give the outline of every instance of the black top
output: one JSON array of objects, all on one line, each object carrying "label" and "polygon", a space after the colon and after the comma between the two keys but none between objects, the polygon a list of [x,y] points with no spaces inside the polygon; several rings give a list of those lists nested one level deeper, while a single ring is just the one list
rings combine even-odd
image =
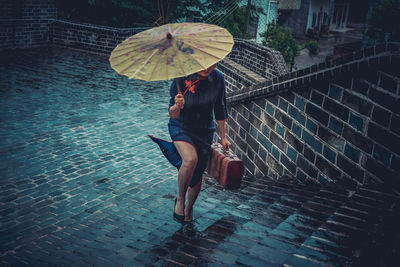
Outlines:
[{"label": "black top", "polygon": [[[197,81],[197,74],[193,74],[179,79],[181,92],[184,94],[184,99],[185,103],[184,107],[180,112],[180,116],[175,119],[170,118],[169,125],[179,126],[188,131],[214,131],[213,112],[216,120],[225,120],[228,116],[226,107],[225,86],[224,76],[218,70],[213,70],[207,77],[206,79]],[[176,80],[175,78],[170,87],[170,95],[171,97],[169,107],[173,106],[175,102],[174,99],[177,93]],[[195,83],[194,93],[186,87],[187,82]]]}]

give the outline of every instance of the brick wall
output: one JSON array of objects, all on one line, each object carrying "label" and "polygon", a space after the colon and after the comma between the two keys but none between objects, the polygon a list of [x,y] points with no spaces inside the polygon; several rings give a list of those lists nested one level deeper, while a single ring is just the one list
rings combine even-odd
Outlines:
[{"label": "brick wall", "polygon": [[267,81],[267,79],[250,70],[235,62],[229,59],[225,59],[218,64],[217,68],[224,74],[227,91],[228,92],[241,90],[249,87],[253,85]]},{"label": "brick wall", "polygon": [[19,48],[23,48],[41,46],[47,45],[50,38],[50,33],[51,23],[56,17],[57,12],[55,0],[2,0],[0,7],[0,50]]},{"label": "brick wall", "polygon": [[117,28],[71,22],[60,20],[55,20],[53,26],[52,41],[53,45],[65,47],[97,53],[109,55],[114,48],[125,39],[148,28]]},{"label": "brick wall", "polygon": [[228,93],[228,101],[230,105],[228,125],[228,136],[234,144],[234,151],[243,158],[248,172],[257,175],[267,175],[277,178],[284,174],[288,174],[302,181],[311,181],[320,183],[335,182],[345,185],[349,188],[353,188],[360,184],[372,182],[382,182],[400,189],[400,96],[399,76],[400,59],[395,51],[399,51],[399,45],[392,45],[388,47],[380,46],[356,52],[346,57],[288,74],[252,88]]},{"label": "brick wall", "polygon": [[235,39],[235,43],[231,52],[223,61],[218,64],[218,69],[224,74],[226,83],[227,91],[228,92],[243,90],[247,90],[247,88],[251,88],[259,84],[262,84],[279,76],[285,75],[289,73],[288,69],[281,54],[278,52],[267,47],[259,45],[251,41],[239,39]]},{"label": "brick wall", "polygon": [[257,74],[269,80],[275,77],[283,75],[288,73],[288,70],[282,55],[278,52],[265,46],[263,46],[251,41],[240,39],[235,39],[235,44],[231,52],[228,56],[228,58],[237,63]]}]

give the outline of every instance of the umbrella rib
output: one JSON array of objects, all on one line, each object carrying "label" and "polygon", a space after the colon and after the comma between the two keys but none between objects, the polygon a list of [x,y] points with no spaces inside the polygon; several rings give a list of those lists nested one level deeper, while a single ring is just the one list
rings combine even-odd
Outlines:
[{"label": "umbrella rib", "polygon": [[218,28],[214,26],[215,27],[205,26],[207,27],[199,30],[195,30],[195,33],[202,33],[211,31],[228,32],[227,30],[223,28],[218,26]]},{"label": "umbrella rib", "polygon": [[152,71],[149,77],[150,82],[152,79],[152,77],[156,68],[161,60],[161,58],[160,56],[157,62],[157,64],[155,64],[155,66]]},{"label": "umbrella rib", "polygon": [[[125,61],[130,59],[131,58],[127,59],[116,64],[114,64],[110,65],[114,68],[115,68],[124,63],[125,63]],[[132,66],[132,65],[136,63],[137,62],[135,62],[131,63],[128,67],[128,68]],[[122,70],[124,71],[127,69]]]},{"label": "umbrella rib", "polygon": [[[211,48],[222,51],[227,51],[227,49],[223,49],[219,47],[209,45],[205,44],[203,45],[202,43],[202,46],[206,47]],[[189,43],[189,44],[186,45],[191,46],[202,51],[204,51],[200,49],[196,47],[196,46]]]},{"label": "umbrella rib", "polygon": [[211,34],[211,33],[206,35],[202,33],[205,33],[203,32],[199,32],[202,34],[196,33],[192,33],[188,32],[190,33],[184,33],[181,35],[179,36],[189,36],[195,38],[199,35],[205,36],[218,37],[222,37],[231,38],[232,35],[228,34],[229,33],[217,34]]},{"label": "umbrella rib", "polygon": [[185,71],[185,67],[184,69],[181,61],[179,58],[180,57],[176,57],[177,60],[180,67],[183,71],[185,76],[187,76],[186,72]]},{"label": "umbrella rib", "polygon": [[[118,63],[113,65],[115,67],[116,67],[123,63],[127,60],[130,60],[136,57],[135,53],[136,53],[138,52],[134,50],[129,52],[130,53],[131,53],[135,56],[132,56]],[[113,59],[119,58],[124,55],[127,53],[123,53],[119,55],[115,56],[113,56],[113,53],[115,52],[112,52],[110,59],[112,58]],[[122,50],[123,49],[119,49],[119,51],[118,52]],[[130,64],[129,68],[131,66]],[[125,49],[127,48],[122,48]]]},{"label": "umbrella rib", "polygon": [[213,57],[217,59],[222,60],[222,58],[216,56],[208,52],[198,48],[195,48],[198,50],[204,53]]},{"label": "umbrella rib", "polygon": [[[216,43],[221,43],[232,44],[234,43],[233,40],[231,41],[215,40],[213,40],[209,42]],[[205,38],[191,38],[191,40],[196,41],[204,41]]]},{"label": "umbrella rib", "polygon": [[[195,44],[191,44],[186,42],[187,45],[193,48],[209,54],[209,53],[197,47],[196,46]],[[204,45],[202,44],[196,44],[199,45],[204,46],[217,49],[221,51],[228,51],[228,50],[219,48],[220,47],[216,47],[205,44]],[[232,43],[230,42],[222,42],[218,41],[218,43],[223,43],[232,44],[233,46],[233,41]],[[211,54],[210,54],[210,55],[214,56]],[[201,40],[200,38],[199,40]],[[216,41],[215,43],[217,43]],[[230,48],[229,50],[230,51]]]},{"label": "umbrella rib", "polygon": [[[134,50],[133,51],[131,46],[130,48],[129,46],[121,48],[121,46],[120,44],[117,48],[117,51],[115,52],[121,52],[126,50],[130,50],[128,49],[132,50],[128,53],[134,53],[138,51],[136,50],[141,50],[139,49],[144,47],[145,46],[138,47]],[[124,51],[122,54],[114,56],[114,58],[117,58],[126,54]]]},{"label": "umbrella rib", "polygon": [[[121,53],[123,54],[117,55],[112,56],[113,59],[119,58],[127,54],[125,53]],[[119,49],[119,51],[118,52],[122,50],[123,49]],[[127,58],[130,59],[132,58]],[[131,52],[132,54],[132,51]]]},{"label": "umbrella rib", "polygon": [[201,66],[203,70],[207,68],[208,67],[204,67],[197,59],[192,56],[192,57],[196,63],[199,63],[197,64]]},{"label": "umbrella rib", "polygon": [[[136,55],[132,56],[128,58],[127,58],[124,60],[116,64],[113,64],[112,67],[116,67],[124,63],[125,61],[130,60],[136,57],[134,56]],[[118,58],[114,56],[112,56],[112,58],[110,56],[110,59],[112,59]],[[136,60],[135,62],[128,66],[131,67],[134,63],[135,65]]]},{"label": "umbrella rib", "polygon": [[144,61],[144,64],[143,64],[135,71],[133,75],[129,76],[130,79],[132,79],[145,65],[154,55],[157,51],[158,50],[154,50],[152,54]]},{"label": "umbrella rib", "polygon": [[[118,66],[124,63],[125,63],[125,61],[129,60],[135,57],[131,57],[127,59],[116,64],[111,65],[114,69]],[[121,73],[125,72],[128,69],[133,65],[137,63],[137,61],[134,61],[134,62],[130,64],[124,69],[119,71]]]}]

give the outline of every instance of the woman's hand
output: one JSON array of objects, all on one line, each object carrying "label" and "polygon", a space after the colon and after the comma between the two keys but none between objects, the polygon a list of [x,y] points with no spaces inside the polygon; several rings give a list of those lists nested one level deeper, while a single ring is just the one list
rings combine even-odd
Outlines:
[{"label": "woman's hand", "polygon": [[184,108],[184,98],[182,94],[180,93],[179,93],[175,96],[174,101],[175,99],[175,104],[169,108],[169,113],[170,117],[174,119],[179,117],[180,115],[180,110]]},{"label": "woman's hand", "polygon": [[231,143],[227,140],[226,136],[225,129],[226,120],[216,120],[218,127],[221,143],[225,151],[228,151],[231,145]]},{"label": "woman's hand", "polygon": [[228,151],[231,145],[231,143],[226,139],[228,138],[223,138],[221,139],[221,143],[222,145],[224,150],[227,151]]},{"label": "woman's hand", "polygon": [[184,98],[182,94],[183,93],[178,93],[175,97],[175,104],[178,108],[183,109],[184,107]]}]

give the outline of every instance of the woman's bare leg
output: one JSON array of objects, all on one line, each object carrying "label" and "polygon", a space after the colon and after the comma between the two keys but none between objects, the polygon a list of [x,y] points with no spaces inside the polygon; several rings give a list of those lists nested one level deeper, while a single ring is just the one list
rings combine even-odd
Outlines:
[{"label": "woman's bare leg", "polygon": [[185,221],[191,221],[193,220],[192,216],[193,214],[192,209],[195,202],[201,189],[202,179],[200,179],[198,183],[193,187],[189,187],[187,191],[188,192],[187,201],[185,208]]},{"label": "woman's bare leg", "polygon": [[184,215],[185,197],[187,191],[195,169],[198,160],[197,153],[194,147],[190,143],[176,141],[174,144],[178,151],[178,152],[182,158],[182,164],[179,170],[178,175],[178,193],[177,202],[175,208],[175,213],[179,215]]}]

